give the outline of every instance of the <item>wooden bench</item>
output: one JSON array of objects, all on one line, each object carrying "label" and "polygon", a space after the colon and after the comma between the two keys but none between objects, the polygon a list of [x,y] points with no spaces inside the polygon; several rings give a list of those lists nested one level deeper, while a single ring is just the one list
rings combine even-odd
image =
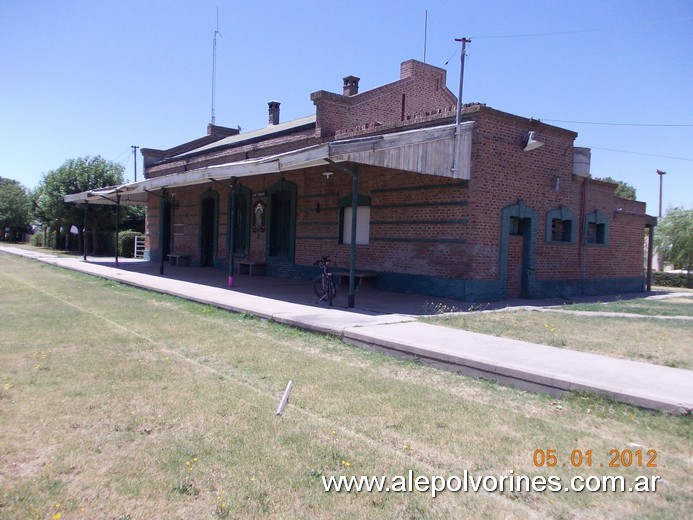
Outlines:
[{"label": "wooden bench", "polygon": [[190,266],[191,255],[187,254],[179,253],[174,253],[172,254],[168,254],[169,262],[170,266]]},{"label": "wooden bench", "polygon": [[[378,276],[378,274],[374,272],[363,272],[355,271],[356,283],[356,290],[360,287],[364,279],[370,280],[372,284]],[[337,271],[332,271],[332,275],[339,277],[338,287],[342,282],[344,280],[348,286],[350,275],[350,271],[339,270]]]},{"label": "wooden bench", "polygon": [[255,275],[264,275],[265,271],[265,263],[257,262],[249,260],[237,260],[237,274],[247,274],[251,277],[255,271]]}]

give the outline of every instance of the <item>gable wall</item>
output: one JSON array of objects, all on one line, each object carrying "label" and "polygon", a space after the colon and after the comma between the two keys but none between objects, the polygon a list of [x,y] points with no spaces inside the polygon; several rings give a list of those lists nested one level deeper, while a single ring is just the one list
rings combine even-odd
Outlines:
[{"label": "gable wall", "polygon": [[446,70],[413,60],[409,60],[401,65],[400,80],[353,96],[346,96],[320,91],[312,94],[311,98],[316,106],[317,130],[322,137],[334,136],[337,132],[348,132],[355,129],[370,129],[437,115],[454,115],[456,99],[446,86]]}]

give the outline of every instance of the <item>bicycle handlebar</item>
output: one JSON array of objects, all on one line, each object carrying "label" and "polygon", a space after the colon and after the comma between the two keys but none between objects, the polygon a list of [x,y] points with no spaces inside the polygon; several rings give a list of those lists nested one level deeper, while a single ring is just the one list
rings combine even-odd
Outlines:
[{"label": "bicycle handlebar", "polygon": [[322,268],[322,265],[330,263],[330,256],[328,255],[329,256],[324,256],[320,259],[315,261],[313,265],[316,266],[321,266]]}]

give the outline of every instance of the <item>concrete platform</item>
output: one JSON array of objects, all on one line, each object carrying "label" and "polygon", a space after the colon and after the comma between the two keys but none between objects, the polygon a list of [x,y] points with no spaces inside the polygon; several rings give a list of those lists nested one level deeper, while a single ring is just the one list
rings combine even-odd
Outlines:
[{"label": "concrete platform", "polygon": [[[0,251],[30,258],[58,266],[238,312],[247,312],[263,318],[308,330],[333,335],[351,344],[400,356],[472,376],[489,378],[522,389],[555,393],[577,390],[596,392],[617,400],[643,407],[686,415],[693,410],[693,371],[679,369],[485,335],[421,322],[416,318],[437,305],[465,309],[462,302],[371,290],[357,293],[355,309],[346,309],[346,294],[339,294],[334,307],[316,303],[311,284],[296,280],[256,276],[236,276],[232,288],[226,287],[227,275],[221,270],[167,267],[165,276],[158,275],[158,265],[141,261],[122,261],[116,269],[112,259],[89,259],[51,254],[47,252],[0,246]],[[560,304],[560,301],[531,301],[517,302],[531,305]],[[687,337],[684,348],[693,348],[693,343]]]}]

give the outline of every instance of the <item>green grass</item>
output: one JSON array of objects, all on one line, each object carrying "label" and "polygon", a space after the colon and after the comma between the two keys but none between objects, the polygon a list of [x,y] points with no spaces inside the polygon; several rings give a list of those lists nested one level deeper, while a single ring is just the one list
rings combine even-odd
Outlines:
[{"label": "green grass", "polygon": [[693,295],[689,296],[685,296],[668,298],[663,300],[643,299],[642,298],[605,303],[588,303],[567,305],[563,307],[566,310],[602,312],[610,312],[629,313],[648,316],[680,316],[693,317]]},{"label": "green grass", "polygon": [[[480,312],[461,313],[423,319],[427,322],[485,334],[559,347],[680,368],[693,369],[693,320],[661,320],[650,318],[627,318],[580,315],[558,312],[542,312],[527,310],[508,310],[488,313]],[[579,310],[574,306],[570,305],[566,310]],[[684,307],[688,304],[678,304]]]},{"label": "green grass", "polygon": [[[588,395],[571,395],[562,399],[527,393],[355,349],[334,339],[117,284],[0,254],[0,517],[5,518],[188,518],[519,518],[683,518],[692,508],[690,462],[693,456],[692,419],[641,410]],[[406,475],[410,468],[417,475],[461,475],[465,469],[475,475],[523,475],[656,474],[667,480],[655,494],[585,493],[444,493],[433,500],[428,493],[324,493],[321,475]],[[536,449],[556,449],[563,459],[574,449],[592,450],[596,464],[608,463],[609,449],[627,449],[631,443],[658,450],[658,468],[535,468],[531,458]],[[288,379],[294,384],[288,407],[281,418],[274,414]]]}]

